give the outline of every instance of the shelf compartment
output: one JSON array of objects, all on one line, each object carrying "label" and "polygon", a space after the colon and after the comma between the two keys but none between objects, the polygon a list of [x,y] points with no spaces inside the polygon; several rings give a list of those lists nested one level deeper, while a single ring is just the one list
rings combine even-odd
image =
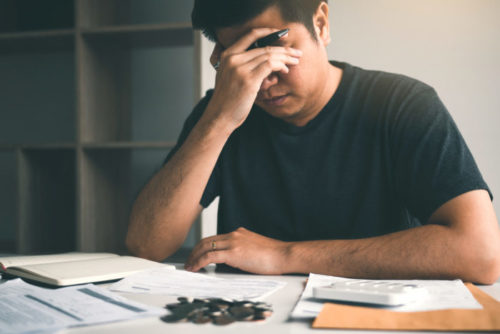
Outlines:
[{"label": "shelf compartment", "polygon": [[104,1],[100,0],[78,0],[80,26],[86,28],[109,26],[170,23],[190,21],[190,16],[194,1],[192,0],[174,1],[170,0],[108,0]]},{"label": "shelf compartment", "polygon": [[40,30],[65,29],[74,27],[74,1],[70,0],[0,0],[0,32],[10,32]]},{"label": "shelf compartment", "polygon": [[0,149],[0,234],[0,252],[14,253],[16,249],[18,213],[17,206],[18,193],[17,184],[18,177],[17,172],[17,150]]},{"label": "shelf compartment", "polygon": [[31,254],[74,251],[76,247],[76,155],[75,150],[70,149],[48,150],[37,150],[31,149],[21,151],[19,159],[20,187],[20,201],[19,252]]},{"label": "shelf compartment", "polygon": [[58,142],[75,142],[75,58],[73,52],[57,52],[45,54],[0,54],[0,143],[7,143],[13,145],[19,145],[32,143],[43,144]]},{"label": "shelf compartment", "polygon": [[164,148],[134,149],[124,149],[120,148],[112,149],[93,148],[83,150],[81,166],[81,176],[80,180],[81,194],[80,204],[81,208],[79,249],[85,251],[108,251],[126,254],[125,239],[131,207],[138,193],[155,172],[159,170],[169,150]]},{"label": "shelf compartment", "polygon": [[82,97],[80,105],[80,134],[82,143],[109,142],[175,142],[186,119],[194,106],[194,50],[192,46],[182,47],[132,48],[115,42],[103,43],[90,39],[81,40],[83,67],[86,71],[80,71],[79,77]]}]

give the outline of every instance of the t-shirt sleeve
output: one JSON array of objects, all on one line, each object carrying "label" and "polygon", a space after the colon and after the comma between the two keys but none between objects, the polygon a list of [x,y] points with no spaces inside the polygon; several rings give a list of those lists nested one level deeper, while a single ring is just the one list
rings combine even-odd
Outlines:
[{"label": "t-shirt sleeve", "polygon": [[428,86],[417,88],[405,98],[404,103],[400,106],[393,123],[392,136],[392,156],[397,191],[401,196],[409,212],[423,223],[427,223],[432,214],[443,204],[459,195],[474,190],[483,189],[488,191],[491,198],[493,197],[478,168],[471,153],[450,114],[434,90]]},{"label": "t-shirt sleeve", "polygon": [[[184,123],[182,130],[175,145],[168,154],[163,164],[167,164],[184,143],[188,136],[203,114],[210,100],[213,91],[209,90],[206,95],[195,107]],[[217,162],[201,198],[200,203],[203,207],[209,206],[212,201],[218,196],[219,192],[218,182],[219,168],[220,163]]]}]

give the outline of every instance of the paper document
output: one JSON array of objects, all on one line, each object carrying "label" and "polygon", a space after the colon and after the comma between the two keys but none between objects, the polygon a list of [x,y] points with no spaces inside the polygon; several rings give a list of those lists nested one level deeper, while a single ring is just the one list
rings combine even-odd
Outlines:
[{"label": "paper document", "polygon": [[0,284],[0,333],[33,333],[54,332],[64,328],[112,322],[166,314],[166,310],[155,307],[146,306],[129,300],[93,285],[84,285],[58,289],[57,290],[40,288],[26,283],[19,279]]},{"label": "paper document", "polygon": [[161,294],[173,296],[183,296],[197,298],[224,298],[233,299],[262,300],[279,289],[285,286],[285,282],[260,279],[234,279],[218,278],[202,274],[189,272],[182,270],[173,271],[166,269],[160,268],[146,271],[132,275],[112,285],[108,288],[113,291],[154,294]]},{"label": "paper document", "polygon": [[[407,284],[416,284],[425,287],[428,291],[428,295],[426,299],[401,306],[391,307],[386,307],[385,309],[394,311],[407,312],[425,311],[449,309],[481,309],[482,307],[475,299],[461,280],[446,281],[444,280],[391,280],[391,282],[395,282]],[[291,315],[292,318],[296,319],[315,318],[321,311],[323,307],[323,302],[313,298],[313,288],[323,286],[329,285],[336,282],[355,281],[360,280],[314,274],[310,274],[306,287]]]}]

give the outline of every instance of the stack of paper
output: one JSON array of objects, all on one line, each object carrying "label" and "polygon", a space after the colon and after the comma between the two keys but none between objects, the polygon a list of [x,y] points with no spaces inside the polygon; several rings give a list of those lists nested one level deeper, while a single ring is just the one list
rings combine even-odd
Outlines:
[{"label": "stack of paper", "polygon": [[[429,293],[427,299],[417,302],[395,307],[387,307],[390,311],[409,312],[422,311],[441,310],[453,308],[468,309],[482,309],[482,305],[478,303],[462,281],[458,280],[449,281],[439,280],[394,280],[394,282],[409,284],[414,284],[425,287]],[[300,299],[292,313],[292,318],[298,319],[315,318],[321,311],[323,307],[323,302],[313,298],[313,288],[316,287],[326,286],[336,282],[353,281],[357,280],[352,279],[314,274],[310,274],[306,287]]]},{"label": "stack of paper", "polygon": [[110,290],[114,291],[151,294],[160,294],[174,296],[184,296],[198,298],[220,298],[254,300],[260,300],[265,298],[279,289],[285,286],[285,282],[261,279],[232,279],[218,278],[202,274],[188,272],[180,270],[171,271],[165,268],[158,268],[132,275],[110,286]]},{"label": "stack of paper", "polygon": [[166,314],[166,310],[159,308],[147,306],[130,301],[106,290],[92,285],[84,285],[54,290],[41,288],[28,284],[19,279],[0,284],[0,333],[17,333],[54,332],[64,328],[112,322]]}]

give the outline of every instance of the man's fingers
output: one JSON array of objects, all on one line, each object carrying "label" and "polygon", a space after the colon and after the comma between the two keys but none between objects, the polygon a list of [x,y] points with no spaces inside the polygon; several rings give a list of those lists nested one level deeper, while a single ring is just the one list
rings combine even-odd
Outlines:
[{"label": "man's fingers", "polygon": [[211,252],[217,252],[223,250],[228,250],[230,247],[230,241],[226,239],[222,239],[226,236],[224,234],[219,236],[209,237],[204,239],[198,243],[191,253],[185,265],[186,268],[191,267],[198,261],[198,259]]},{"label": "man's fingers", "polygon": [[268,61],[262,62],[255,67],[253,71],[254,75],[260,80],[262,80],[274,72],[280,72],[286,75],[289,71],[289,67],[281,61],[269,60]]},{"label": "man's fingers", "polygon": [[216,45],[215,45],[210,58],[210,62],[215,68],[215,66],[220,60],[221,54],[223,50],[223,48],[221,44],[217,42]]},{"label": "man's fingers", "polygon": [[245,81],[251,80],[255,80],[259,81],[262,80],[273,72],[280,72],[284,74],[289,72],[288,66],[298,65],[300,61],[299,57],[285,53],[274,53],[262,52],[252,59],[251,57],[247,63],[242,63],[242,57],[249,58],[243,55],[234,55],[225,61],[224,68],[229,67],[233,67],[239,69],[239,75],[246,77]]},{"label": "man's fingers", "polygon": [[[185,268],[189,271],[198,271],[202,268],[210,264],[218,264],[223,263],[235,268],[255,273],[270,274],[278,274],[284,272],[282,268],[285,267],[283,263],[287,245],[283,242],[269,238],[247,230],[243,228],[238,229],[225,235],[211,237],[203,240],[198,244],[190,259],[186,264]],[[225,239],[218,239],[221,237]]]},{"label": "man's fingers", "polygon": [[212,251],[215,251],[226,250],[230,248],[230,242],[227,240],[223,240],[223,239],[221,240],[215,240],[211,242],[209,246],[211,248],[208,250]]},{"label": "man's fingers", "polygon": [[253,71],[263,64],[268,63],[271,68],[282,67],[278,65],[280,63],[286,66],[295,65],[299,64],[299,58],[298,58],[284,54],[274,54],[272,55],[264,54],[254,59],[248,64]]},{"label": "man's fingers", "polygon": [[301,50],[293,48],[288,47],[274,46],[269,46],[261,48],[256,48],[244,53],[239,55],[240,61],[243,63],[248,62],[254,59],[263,55],[269,55],[267,56],[276,55],[280,55],[278,54],[286,55],[291,57],[300,58],[303,54]]},{"label": "man's fingers", "polygon": [[[206,251],[210,238],[206,238],[196,244],[189,256],[186,262],[186,265],[193,262],[193,261]],[[215,239],[215,237],[210,237],[213,239]]]},{"label": "man's fingers", "polygon": [[208,265],[213,263],[216,264],[225,263],[228,256],[229,252],[228,250],[220,250],[218,251],[210,251],[205,253],[199,257],[193,260],[194,261],[186,265],[186,269],[194,272],[198,271]]},{"label": "man's fingers", "polygon": [[245,52],[253,43],[259,39],[279,30],[271,28],[258,28],[250,30],[250,32],[242,37],[232,45],[226,49],[227,54],[240,53]]},{"label": "man's fingers", "polygon": [[[250,68],[253,70],[260,63],[272,59],[281,59],[285,63],[291,64],[296,64],[302,55],[302,51],[297,49],[285,47],[277,47],[269,46],[269,47],[253,49],[253,50],[239,54],[228,55],[223,59],[221,64],[225,67],[238,67],[253,64]],[[211,60],[211,62],[215,62],[215,60]]]}]

